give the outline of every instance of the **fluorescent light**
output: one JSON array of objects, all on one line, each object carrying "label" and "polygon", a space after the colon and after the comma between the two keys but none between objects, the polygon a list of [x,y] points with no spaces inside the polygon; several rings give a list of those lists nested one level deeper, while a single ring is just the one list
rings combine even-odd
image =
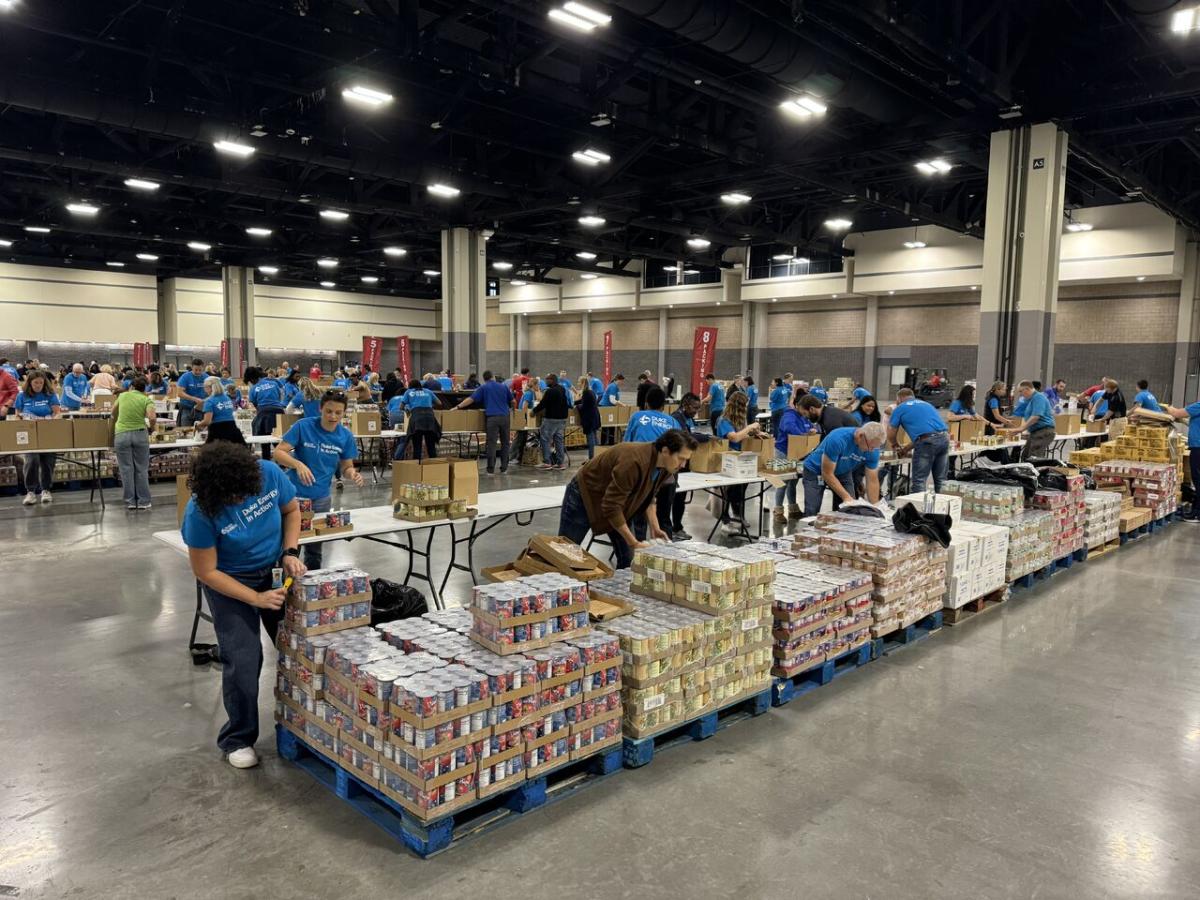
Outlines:
[{"label": "fluorescent light", "polygon": [[159,189],[160,183],[154,181],[136,178],[129,178],[124,180],[124,185],[132,189],[151,191],[155,191]]},{"label": "fluorescent light", "polygon": [[678,266],[672,265],[667,265],[662,267],[664,272],[678,272]]},{"label": "fluorescent light", "polygon": [[46,234],[50,234],[51,229],[47,227],[37,226],[25,226],[24,230],[29,233]]},{"label": "fluorescent light", "polygon": [[382,91],[360,85],[356,85],[342,91],[342,95],[345,99],[365,105],[377,108],[393,101],[392,95]]},{"label": "fluorescent light", "polygon": [[782,262],[787,261],[791,261],[793,257],[790,253],[782,253],[780,254],[776,254],[771,257],[773,261]]},{"label": "fluorescent light", "polygon": [[588,227],[599,227],[607,223],[605,218],[595,215],[586,215],[578,218],[578,223],[583,226]]},{"label": "fluorescent light", "polygon": [[206,252],[212,249],[212,245],[204,242],[192,241],[187,244],[187,248],[200,252]]},{"label": "fluorescent light", "polygon": [[853,225],[852,221],[844,218],[834,218],[825,221],[824,226],[833,230],[847,230]]},{"label": "fluorescent light", "polygon": [[427,187],[428,192],[437,196],[450,198],[458,196],[461,192],[458,188],[448,185],[440,183],[435,183]]},{"label": "fluorescent light", "polygon": [[0,12],[6,12],[14,10],[18,4],[20,0],[0,0]]},{"label": "fluorescent light", "polygon": [[753,199],[751,196],[741,192],[728,192],[720,195],[720,200],[725,203],[731,205],[741,205],[749,202]]},{"label": "fluorescent light", "polygon": [[778,298],[772,298],[771,301],[772,303],[776,303],[778,302]]},{"label": "fluorescent light", "polygon": [[791,262],[798,264],[807,264],[811,261],[807,257],[797,256],[792,258]]},{"label": "fluorescent light", "polygon": [[404,257],[407,253],[407,249],[395,246],[390,246],[383,249],[384,254],[390,257]]},{"label": "fluorescent light", "polygon": [[332,258],[321,258],[316,261],[317,266],[321,268],[330,269],[336,268],[339,264],[339,260]]},{"label": "fluorescent light", "polygon": [[493,268],[498,271],[508,271],[512,269],[514,265],[510,262],[498,261],[493,263]]},{"label": "fluorescent light", "polygon": [[593,280],[599,277],[596,273],[584,273],[580,275],[580,279],[589,280]]},{"label": "fluorescent light", "polygon": [[349,213],[345,211],[332,209],[322,209],[319,213],[320,217],[332,221],[346,221],[349,217]]},{"label": "fluorescent light", "polygon": [[266,275],[273,275],[277,274],[279,270],[278,267],[272,266],[263,265],[258,267],[258,271]]},{"label": "fluorescent light", "polygon": [[1136,277],[1136,281],[1141,282],[1145,280],[1147,276],[1141,275],[1143,276],[1138,276]]},{"label": "fluorescent light", "polygon": [[978,286],[976,285],[971,285],[970,288],[971,291],[976,291],[978,290]]},{"label": "fluorescent light", "polygon": [[693,269],[684,269],[682,272],[683,275],[695,275],[699,274],[699,270]]},{"label": "fluorescent light", "polygon": [[422,271],[424,276],[431,277],[439,277],[441,273],[437,270],[427,269]]},{"label": "fluorescent light", "polygon": [[806,119],[816,116],[823,116],[827,111],[827,105],[818,98],[809,94],[800,94],[781,103],[779,108],[800,119]]},{"label": "fluorescent light", "polygon": [[378,283],[380,277],[371,275],[365,275],[361,277],[361,282],[368,284],[373,284]]},{"label": "fluorescent light", "polygon": [[1173,14],[1171,21],[1170,28],[1173,33],[1184,34],[1200,28],[1200,8],[1193,7],[1193,8],[1181,10]]},{"label": "fluorescent light", "polygon": [[99,211],[99,207],[93,205],[88,203],[70,203],[66,205],[66,209],[73,214],[88,216],[95,216]]},{"label": "fluorescent light", "polygon": [[915,168],[926,175],[947,174],[953,167],[951,163],[939,158],[927,161],[921,161],[915,164]]},{"label": "fluorescent light", "polygon": [[14,242],[10,240],[0,239],[0,247],[5,248],[11,248]]},{"label": "fluorescent light", "polygon": [[336,282],[332,281],[325,280],[320,282],[320,286],[327,288],[332,288],[336,286]]},{"label": "fluorescent light", "polygon": [[249,227],[245,229],[246,234],[255,237],[268,237],[272,235],[272,230],[267,228],[254,226],[256,227]]},{"label": "fluorescent light", "polygon": [[523,280],[515,279],[510,281],[510,286],[517,287],[526,286],[527,282]]},{"label": "fluorescent light", "polygon": [[579,162],[590,166],[594,166],[611,161],[611,157],[607,154],[592,148],[586,148],[581,151],[576,151],[572,154],[572,158]]},{"label": "fluorescent light", "polygon": [[1088,232],[1092,230],[1094,226],[1089,223],[1070,221],[1066,227],[1069,232]]},{"label": "fluorescent light", "polygon": [[699,251],[707,248],[712,244],[710,240],[700,237],[692,237],[687,240],[688,246]]},{"label": "fluorescent light", "polygon": [[213,143],[214,148],[220,152],[244,158],[250,156],[255,152],[255,148],[249,145],[243,144],[234,141],[220,140]]},{"label": "fluorescent light", "polygon": [[106,264],[107,266],[117,268],[125,267],[125,263],[118,261],[107,261]]},{"label": "fluorescent light", "polygon": [[912,240],[910,241],[905,241],[904,246],[909,249],[918,249],[927,247],[927,243],[919,240]]},{"label": "fluorescent light", "polygon": [[151,253],[139,253],[135,255],[137,259],[148,262],[154,262],[159,260],[159,256]]},{"label": "fluorescent light", "polygon": [[550,9],[547,16],[553,20],[585,32],[589,32],[600,26],[606,26],[612,21],[610,16],[583,3],[575,2],[565,2],[562,7]]},{"label": "fluorescent light", "polygon": [[593,252],[587,251],[580,251],[575,254],[577,258],[590,261],[597,259],[597,254]]}]

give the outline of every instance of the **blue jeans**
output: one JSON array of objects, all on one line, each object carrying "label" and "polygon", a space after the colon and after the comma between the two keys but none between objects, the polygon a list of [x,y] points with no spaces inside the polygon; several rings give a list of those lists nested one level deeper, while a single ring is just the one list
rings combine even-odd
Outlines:
[{"label": "blue jeans", "polygon": [[[323,543],[310,543],[302,546],[302,556],[305,566],[310,569],[318,569],[322,567],[323,561]],[[331,496],[328,495],[322,498],[313,500],[313,512],[316,514],[328,512],[332,507]]]},{"label": "blue jeans", "polygon": [[[787,481],[784,486],[776,489],[775,494],[775,508],[782,509],[786,499],[786,503],[791,506],[797,506],[797,488],[800,480],[798,476],[797,478]],[[787,459],[787,453],[776,448],[775,453],[775,459]]]},{"label": "blue jeans", "polygon": [[[567,420],[543,419],[539,434],[543,463],[548,464],[565,465],[566,461],[564,435]],[[553,450],[553,458],[550,454]]]},{"label": "blue jeans", "polygon": [[[803,469],[802,479],[804,494],[804,517],[816,516],[821,510],[824,493],[826,486],[820,475],[813,473],[807,469]],[[838,476],[838,480],[850,495],[854,496],[853,472],[848,472]]]},{"label": "blue jeans", "polygon": [[149,439],[146,429],[116,433],[114,441],[114,447],[122,483],[123,497],[126,507],[151,504],[151,498],[148,472],[149,460]]},{"label": "blue jeans", "polygon": [[49,492],[52,488],[53,478],[57,454],[41,453],[43,454],[24,454],[23,459],[23,474],[26,492],[31,493]]},{"label": "blue jeans", "polygon": [[[228,720],[219,732],[217,745],[225,753],[255,745],[259,732],[258,710],[258,691],[263,659],[260,624],[274,643],[282,612],[257,608],[216,591],[206,585],[204,590],[212,617],[222,663],[222,697]],[[239,582],[257,592],[271,588],[271,572],[270,568],[248,573],[228,573]]]},{"label": "blue jeans", "polygon": [[[572,479],[565,492],[560,514],[559,535],[567,538],[582,546],[587,535],[591,529],[590,520],[582,500],[577,480]],[[610,532],[607,536],[613,547],[617,569],[628,569],[632,561],[632,550],[618,532]],[[646,525],[643,517],[640,526],[640,531],[644,536]],[[635,527],[635,537],[640,533]]]},{"label": "blue jeans", "polygon": [[179,427],[190,427],[203,418],[203,411],[197,405],[183,406],[182,401],[178,407],[177,419]]},{"label": "blue jeans", "polygon": [[1200,518],[1200,447],[1190,448],[1189,463],[1193,492],[1193,498],[1187,518]]},{"label": "blue jeans", "polygon": [[924,493],[926,482],[932,472],[935,493],[940,493],[947,477],[949,461],[949,438],[947,432],[936,432],[927,434],[916,440],[912,456],[909,493]]},{"label": "blue jeans", "polygon": [[587,447],[588,460],[594,458],[594,453],[596,445],[596,431],[585,432]]},{"label": "blue jeans", "polygon": [[397,438],[392,458],[398,460],[404,458],[407,450],[408,442],[408,435],[404,434]]}]

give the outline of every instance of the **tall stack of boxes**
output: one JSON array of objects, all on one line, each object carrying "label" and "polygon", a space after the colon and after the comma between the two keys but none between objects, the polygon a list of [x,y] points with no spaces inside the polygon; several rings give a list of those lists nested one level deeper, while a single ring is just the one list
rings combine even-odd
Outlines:
[{"label": "tall stack of boxes", "polygon": [[1119,522],[1123,499],[1118,493],[1100,490],[1084,491],[1086,515],[1085,526],[1085,543],[1088,549],[1095,549],[1119,538]]},{"label": "tall stack of boxes", "polygon": [[1125,459],[1116,459],[1101,464],[1092,471],[1099,490],[1113,491],[1133,500],[1134,512],[1147,521],[1132,526],[1137,527],[1151,520],[1157,520],[1173,513],[1177,509],[1179,482],[1176,463],[1150,462]]},{"label": "tall stack of boxes", "polygon": [[1006,567],[1008,554],[1009,528],[1000,525],[956,520],[951,529],[951,543],[948,549],[947,566],[947,588],[945,608],[957,609],[972,601],[1006,585]]},{"label": "tall stack of boxes", "polygon": [[1005,527],[1009,533],[1004,567],[1006,581],[1010,582],[1044,568],[1052,561],[1053,519],[1047,511],[1026,509],[1023,488],[1013,485],[998,485],[954,480],[943,483],[943,492],[961,498],[963,505],[963,517],[966,521]]},{"label": "tall stack of boxes", "polygon": [[1052,559],[1059,560],[1086,546],[1084,528],[1086,521],[1086,508],[1084,496],[1086,479],[1080,474],[1063,472],[1067,487],[1067,491],[1038,490],[1031,499],[1030,504],[1032,508],[1050,512],[1053,520],[1052,539]]}]

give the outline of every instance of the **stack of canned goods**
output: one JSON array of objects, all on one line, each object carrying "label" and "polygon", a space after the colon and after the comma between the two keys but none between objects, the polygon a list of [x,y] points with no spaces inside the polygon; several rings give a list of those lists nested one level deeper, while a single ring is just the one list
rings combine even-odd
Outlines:
[{"label": "stack of canned goods", "polygon": [[325,513],[315,514],[321,518],[317,519],[319,527],[329,529],[347,527],[352,524],[350,510],[345,509],[343,510],[331,510]]},{"label": "stack of canned goods", "polygon": [[[537,646],[556,635],[579,631],[588,627],[587,599],[588,595],[586,584],[557,573],[548,573],[505,582],[477,586],[473,591],[470,609],[473,621],[471,635],[488,644],[510,646],[526,644]],[[513,618],[523,620],[513,625]]]},{"label": "stack of canned goods", "polygon": [[297,500],[301,517],[301,532],[312,532],[314,515],[312,499],[298,497]]},{"label": "stack of canned goods", "polygon": [[314,570],[305,574],[293,585],[286,611],[286,620],[291,629],[300,634],[321,627],[325,632],[339,629],[328,627],[347,623],[346,628],[370,620],[370,593],[369,576],[364,571],[350,567],[335,569]]}]

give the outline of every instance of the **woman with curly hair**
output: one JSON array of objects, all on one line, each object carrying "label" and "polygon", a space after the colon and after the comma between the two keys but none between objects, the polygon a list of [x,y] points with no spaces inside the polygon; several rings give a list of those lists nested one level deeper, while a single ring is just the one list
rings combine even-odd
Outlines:
[{"label": "woman with curly hair", "polygon": [[272,569],[280,565],[288,577],[297,578],[306,571],[299,552],[300,515],[294,486],[275,463],[257,458],[245,446],[218,440],[199,449],[193,459],[189,483],[193,494],[185,510],[181,530],[195,578],[204,585],[223,664],[222,693],[228,720],[219,732],[217,744],[234,768],[251,768],[259,761],[253,748],[258,736],[258,690],[263,659],[260,625],[274,643],[286,592],[274,584]]}]

